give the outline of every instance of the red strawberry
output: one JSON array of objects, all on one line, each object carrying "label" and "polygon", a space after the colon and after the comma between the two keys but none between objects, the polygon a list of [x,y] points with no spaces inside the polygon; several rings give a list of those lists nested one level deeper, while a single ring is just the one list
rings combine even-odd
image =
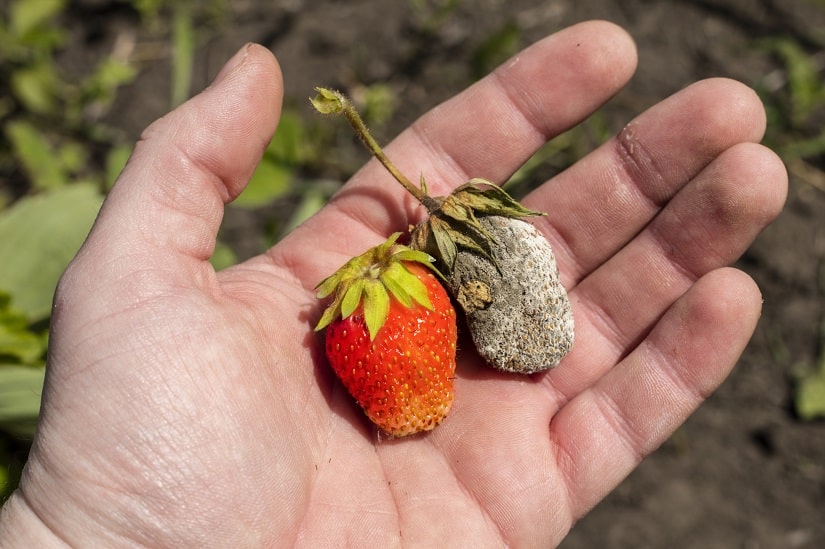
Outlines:
[{"label": "red strawberry", "polygon": [[326,329],[326,355],[333,369],[372,422],[392,436],[402,436],[433,429],[446,415],[452,405],[457,332],[455,311],[446,292],[434,274],[430,255],[395,243],[401,233],[395,233],[384,243],[351,260],[317,287],[319,299],[334,294],[332,303],[325,311],[315,330]]}]

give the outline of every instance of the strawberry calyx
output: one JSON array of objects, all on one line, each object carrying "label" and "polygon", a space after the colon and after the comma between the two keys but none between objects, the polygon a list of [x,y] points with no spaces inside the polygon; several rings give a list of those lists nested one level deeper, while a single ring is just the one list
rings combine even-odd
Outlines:
[{"label": "strawberry calyx", "polygon": [[355,132],[370,151],[405,189],[417,199],[428,211],[429,217],[414,228],[411,234],[411,248],[422,250],[434,257],[447,273],[452,271],[459,246],[488,259],[499,268],[492,252],[494,243],[493,238],[478,221],[478,217],[493,216],[516,218],[545,215],[541,212],[531,210],[523,206],[499,186],[485,179],[473,178],[455,189],[448,197],[432,197],[428,194],[426,183],[422,174],[419,186],[414,185],[390,160],[372,136],[355,108],[345,95],[338,91],[317,87],[318,96],[309,99],[317,111],[324,114],[345,116]]},{"label": "strawberry calyx", "polygon": [[405,307],[410,308],[418,304],[432,311],[433,307],[425,284],[405,266],[404,261],[424,264],[440,277],[440,273],[433,264],[434,258],[427,253],[396,243],[401,233],[393,233],[385,242],[351,259],[330,276],[320,282],[316,288],[319,300],[333,295],[332,302],[325,310],[314,330],[319,332],[338,318],[345,319],[361,308],[371,341],[386,322],[393,298]]},{"label": "strawberry calyx", "polygon": [[531,210],[523,206],[500,187],[489,181],[481,178],[473,178],[453,191],[449,196],[436,198],[440,207],[430,211],[430,216],[415,227],[411,234],[411,247],[421,250],[425,250],[436,258],[448,271],[452,270],[459,246],[485,257],[497,266],[492,250],[493,238],[478,220],[481,216],[498,216],[514,218],[543,215],[543,213]]}]

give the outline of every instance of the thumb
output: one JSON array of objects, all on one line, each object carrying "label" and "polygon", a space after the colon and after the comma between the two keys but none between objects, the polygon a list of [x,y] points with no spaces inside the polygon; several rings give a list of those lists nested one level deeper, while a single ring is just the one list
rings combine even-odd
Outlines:
[{"label": "thumb", "polygon": [[[115,279],[127,272],[162,272],[191,277],[192,273],[186,266],[202,265],[212,254],[225,205],[243,190],[271,138],[279,117],[283,91],[280,69],[271,53],[259,45],[247,44],[226,65],[208,88],[153,124],[144,132],[124,170],[106,199],[96,222],[75,263],[90,260],[95,267],[113,265]],[[105,277],[107,273],[96,270],[96,277]]]}]

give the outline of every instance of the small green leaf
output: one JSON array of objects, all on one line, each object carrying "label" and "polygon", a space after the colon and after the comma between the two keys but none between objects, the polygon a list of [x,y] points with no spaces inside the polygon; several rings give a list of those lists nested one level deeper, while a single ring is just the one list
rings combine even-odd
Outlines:
[{"label": "small green leaf", "polygon": [[455,197],[451,197],[444,201],[440,210],[440,213],[458,222],[468,222],[475,223],[476,221],[472,209],[461,201],[453,199]]},{"label": "small green leaf", "polygon": [[795,403],[798,415],[804,420],[810,420],[820,417],[825,417],[825,369],[820,369],[810,373],[801,379],[798,386],[795,401]]},{"label": "small green leaf", "polygon": [[321,317],[315,327],[313,331],[320,331],[325,328],[330,324],[336,319],[338,315],[339,307],[334,306],[330,306],[325,309]]},{"label": "small green leaf", "polygon": [[428,254],[422,251],[409,248],[403,248],[392,255],[398,261],[408,261],[420,263],[434,270],[432,263],[434,259]]},{"label": "small green leaf", "polygon": [[18,36],[22,36],[32,31],[37,27],[46,24],[52,18],[61,12],[67,0],[44,0],[30,1],[20,0],[12,3],[10,10],[10,21],[9,28]]},{"label": "small green leaf", "polygon": [[495,215],[509,217],[544,216],[544,213],[527,209],[509,195],[505,190],[489,181],[481,178],[473,178],[467,183],[458,188],[453,194],[458,200],[473,209],[476,214]]},{"label": "small green leaf", "polygon": [[51,189],[63,186],[67,183],[67,178],[60,161],[54,150],[39,130],[27,121],[14,121],[6,124],[5,128],[6,134],[13,147],[15,155],[21,162],[23,169],[30,178],[32,186],[39,190]]},{"label": "small green leaf", "polygon": [[423,172],[420,176],[419,185],[421,192],[425,195],[429,194],[428,193],[428,189],[424,175],[423,176]]},{"label": "small green leaf", "polygon": [[56,97],[56,91],[60,83],[54,63],[44,61],[26,67],[13,72],[11,76],[11,86],[14,94],[29,111],[39,114],[54,114],[57,108]]},{"label": "small green leaf", "polygon": [[292,172],[287,167],[265,158],[257,167],[245,190],[237,198],[232,204],[239,207],[252,208],[260,207],[270,203],[288,192]]},{"label": "small green leaf", "polygon": [[[814,364],[808,366],[801,364],[796,374],[797,380],[795,404],[798,415],[804,420],[810,420],[820,417],[825,417],[825,352],[821,351]],[[825,319],[819,325],[820,341],[825,341]],[[821,269],[820,274],[820,286],[825,290],[825,269]]]},{"label": "small green leaf", "polygon": [[316,296],[319,300],[329,296],[335,291],[339,281],[340,281],[340,277],[338,275],[338,271],[332,275],[326,278],[319,283],[316,287]]},{"label": "small green leaf", "polygon": [[88,184],[74,184],[39,195],[20,199],[10,208],[0,213],[0,287],[13,296],[15,306],[32,322],[43,320],[50,315],[52,298],[59,277],[86,237],[103,200],[94,185]]}]

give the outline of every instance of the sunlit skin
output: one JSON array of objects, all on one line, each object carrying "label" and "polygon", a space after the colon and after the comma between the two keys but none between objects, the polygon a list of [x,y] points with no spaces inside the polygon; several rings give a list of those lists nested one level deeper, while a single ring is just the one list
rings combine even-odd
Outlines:
[{"label": "sunlit skin", "polygon": [[[762,295],[748,274],[728,267],[779,212],[786,194],[786,173],[778,157],[760,144],[766,115],[754,91],[725,78],[697,82],[640,114],[615,137],[525,198],[524,206],[549,213],[534,222],[553,247],[577,320],[573,350],[551,372],[527,377],[493,372],[460,343],[455,402],[449,416],[433,431],[404,440],[381,438],[330,372],[314,325],[321,312],[313,287],[351,257],[421,219],[424,211],[374,160],[367,163],[319,213],[266,253],[218,273],[208,264],[225,205],[241,192],[278,123],[283,90],[281,71],[269,50],[251,44],[238,53],[205,91],[147,129],[105,203],[87,241],[62,278],[55,300],[41,420],[20,488],[2,510],[0,535],[5,547],[92,546],[244,547],[551,546],[673,432],[728,374],[755,329]],[[548,140],[583,120],[627,83],[636,66],[636,49],[627,34],[611,24],[593,21],[562,30],[518,54],[490,76],[420,118],[385,149],[404,173],[425,175],[434,197],[475,176],[502,183]]]}]

